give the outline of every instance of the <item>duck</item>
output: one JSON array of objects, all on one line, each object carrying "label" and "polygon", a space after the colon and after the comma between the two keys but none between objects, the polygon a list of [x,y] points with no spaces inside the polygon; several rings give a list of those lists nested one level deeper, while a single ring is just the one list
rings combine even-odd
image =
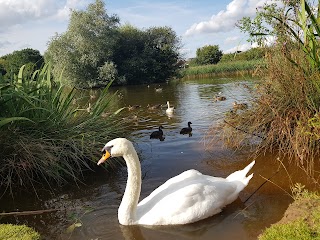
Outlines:
[{"label": "duck", "polygon": [[193,223],[212,216],[222,211],[223,208],[237,199],[241,191],[246,187],[253,176],[252,172],[248,177],[247,175],[255,163],[255,160],[241,170],[236,171],[225,178],[205,175],[196,170],[192,169],[185,171],[178,175],[171,178],[157,188],[148,196],[139,202],[141,187],[141,165],[136,151],[131,141],[124,138],[117,138],[107,142],[102,149],[103,155],[96,165],[100,165],[106,161],[109,157],[123,157],[127,166],[128,175],[126,188],[118,210],[118,220],[121,225],[177,225]]},{"label": "duck", "polygon": [[162,92],[163,89],[160,87],[154,89],[156,90],[154,91],[158,92]]},{"label": "duck", "polygon": [[235,100],[233,103],[233,107],[236,111],[237,109],[242,110],[249,108],[248,107],[247,103],[237,103]]},{"label": "duck", "polygon": [[225,101],[226,99],[226,97],[225,96],[221,96],[222,92],[219,92],[214,98],[215,101]]},{"label": "duck", "polygon": [[166,109],[166,113],[169,114],[174,112],[174,107],[172,107],[174,106],[170,107],[170,104],[168,100],[167,103],[168,108]]},{"label": "duck", "polygon": [[163,139],[164,141],[163,130],[162,132],[163,127],[161,124],[158,129],[158,131],[155,131],[151,133],[150,138],[151,139],[158,139],[162,140]]},{"label": "duck", "polygon": [[153,105],[148,104],[147,107],[149,110],[153,110],[158,109],[163,105],[159,104]]},{"label": "duck", "polygon": [[136,110],[136,109],[141,107],[141,105],[134,105],[132,106],[130,105],[127,107],[129,111]]},{"label": "duck", "polygon": [[182,128],[180,132],[180,134],[184,134],[182,135],[186,134],[189,134],[190,137],[192,134],[192,129],[190,125],[193,123],[189,121],[188,123],[188,127]]},{"label": "duck", "polygon": [[225,101],[226,99],[226,97],[224,96],[215,96],[215,101]]}]

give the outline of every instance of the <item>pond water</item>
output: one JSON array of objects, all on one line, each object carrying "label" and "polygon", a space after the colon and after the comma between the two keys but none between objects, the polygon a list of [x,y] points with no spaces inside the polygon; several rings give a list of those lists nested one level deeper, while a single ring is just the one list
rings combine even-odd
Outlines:
[{"label": "pond water", "polygon": [[[96,173],[89,173],[84,184],[70,187],[53,196],[50,190],[37,196],[31,197],[26,193],[15,199],[2,198],[0,203],[3,211],[50,209],[60,208],[65,210],[37,215],[2,218],[2,222],[25,223],[35,228],[47,239],[160,239],[256,239],[263,229],[280,220],[284,212],[292,200],[288,186],[292,182],[300,182],[312,188],[312,184],[308,182],[306,176],[289,165],[274,175],[280,165],[275,156],[269,155],[255,157],[256,163],[253,168],[254,176],[247,187],[241,192],[239,198],[233,203],[229,205],[219,214],[196,223],[182,226],[164,227],[144,227],[136,226],[130,227],[120,226],[117,217],[117,211],[126,185],[127,175],[126,166],[120,166],[119,162],[112,162],[116,167],[110,170],[98,168]],[[117,91],[122,106],[142,105],[133,111],[123,110],[123,115],[132,119],[130,123],[131,136],[140,158],[142,167],[142,187],[141,198],[145,197],[154,189],[170,178],[188,169],[195,169],[209,175],[225,177],[236,170],[241,169],[254,159],[249,150],[234,151],[225,147],[222,142],[210,142],[213,137],[210,132],[210,127],[215,126],[223,119],[224,114],[231,109],[233,101],[244,102],[250,99],[246,86],[255,84],[255,80],[243,78],[239,79],[220,78],[214,79],[180,81],[157,85],[130,86],[126,87],[112,88],[111,91]],[[162,124],[165,140],[161,141],[149,137],[151,132],[156,130]],[[179,134],[180,129],[187,126],[188,121],[192,122],[192,136]],[[173,115],[168,116],[165,111],[168,100],[176,109]],[[225,101],[215,102],[213,97],[219,93],[226,97]],[[147,109],[148,104],[152,105],[159,104],[164,105],[160,109],[152,110]],[[267,182],[255,194],[254,192],[272,175],[272,182]],[[159,87],[162,91],[155,91]]]}]

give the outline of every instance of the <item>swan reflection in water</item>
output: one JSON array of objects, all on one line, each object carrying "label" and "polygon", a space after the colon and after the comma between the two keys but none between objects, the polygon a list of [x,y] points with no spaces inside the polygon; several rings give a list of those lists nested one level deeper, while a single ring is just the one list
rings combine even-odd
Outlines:
[{"label": "swan reflection in water", "polygon": [[[216,215],[201,221],[195,223],[184,225],[162,226],[146,226],[132,225],[126,226],[118,224],[124,239],[127,240],[138,239],[136,240],[159,239],[173,240],[182,239],[196,239],[207,240],[218,239],[231,240],[235,239],[240,240],[244,240],[251,239],[246,230],[248,219],[244,214],[239,214],[245,206],[240,199],[229,206],[222,214]],[[255,219],[251,219],[252,222]]]}]

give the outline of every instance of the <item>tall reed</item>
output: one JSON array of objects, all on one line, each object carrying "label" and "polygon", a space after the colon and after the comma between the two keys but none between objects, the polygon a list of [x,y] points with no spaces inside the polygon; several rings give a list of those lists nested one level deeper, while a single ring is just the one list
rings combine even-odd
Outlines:
[{"label": "tall reed", "polygon": [[318,37],[320,33],[319,3],[315,7],[316,11],[312,10],[308,1],[303,0],[299,1],[284,1],[283,11],[267,11],[265,18],[274,20],[273,25],[276,30],[277,42],[270,48],[270,52],[266,55],[267,69],[266,74],[261,83],[253,89],[254,99],[251,104],[251,108],[245,111],[227,114],[224,126],[224,139],[233,146],[239,147],[254,142],[258,145],[257,152],[270,151],[287,156],[290,164],[292,163],[304,170],[311,176],[319,175],[314,169],[315,164],[319,164],[320,148],[320,67],[319,49],[320,45]]},{"label": "tall reed", "polygon": [[244,71],[248,71],[252,70],[253,71],[258,68],[265,68],[265,64],[263,59],[258,59],[260,60],[255,60],[245,61],[247,60],[238,61],[222,62],[217,64],[207,65],[195,66],[187,68],[182,71],[182,75],[185,76],[210,75],[209,74],[230,73],[232,73]]},{"label": "tall reed", "polygon": [[50,65],[46,64],[43,68],[28,76],[23,75],[23,66],[20,70],[19,74],[11,79],[1,83],[0,92],[0,153],[0,189],[3,191],[10,190],[13,195],[13,187],[28,187],[33,186],[36,191],[36,184],[50,185],[54,183],[62,184],[67,182],[71,179],[77,182],[81,177],[83,171],[90,170],[100,156],[99,150],[104,143],[116,136],[122,136],[125,131],[116,111],[111,108],[113,102],[116,101],[115,94],[110,95],[108,89],[110,85],[103,90],[96,102],[91,104],[91,108],[80,108],[73,103],[76,98],[75,88],[70,90],[66,87],[60,84],[61,79],[53,80],[51,73]]}]

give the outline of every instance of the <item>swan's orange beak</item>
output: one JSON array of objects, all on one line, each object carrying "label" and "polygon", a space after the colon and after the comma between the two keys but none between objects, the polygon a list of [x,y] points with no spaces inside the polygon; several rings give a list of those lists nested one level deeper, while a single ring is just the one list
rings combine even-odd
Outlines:
[{"label": "swan's orange beak", "polygon": [[97,165],[99,165],[104,162],[110,157],[110,153],[107,151],[106,150],[104,155],[103,153],[103,155],[99,161],[98,161]]}]

